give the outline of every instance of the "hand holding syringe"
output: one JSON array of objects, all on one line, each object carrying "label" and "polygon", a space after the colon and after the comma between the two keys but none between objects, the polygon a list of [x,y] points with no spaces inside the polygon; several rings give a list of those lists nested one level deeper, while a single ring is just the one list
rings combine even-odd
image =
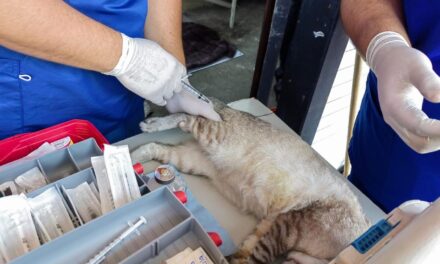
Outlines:
[{"label": "hand holding syringe", "polygon": [[205,96],[200,92],[193,87],[188,81],[188,77],[192,76],[189,74],[182,78],[183,89],[184,89],[192,94],[197,98],[209,104],[212,102]]},{"label": "hand holding syringe", "polygon": [[168,100],[166,106],[167,110],[171,113],[184,112],[193,115],[199,115],[215,121],[220,121],[221,119],[219,115],[215,111],[213,108],[212,102],[205,96],[194,88],[187,80],[188,76],[186,76],[181,80],[182,84],[182,90],[178,93],[174,94],[172,98]]}]

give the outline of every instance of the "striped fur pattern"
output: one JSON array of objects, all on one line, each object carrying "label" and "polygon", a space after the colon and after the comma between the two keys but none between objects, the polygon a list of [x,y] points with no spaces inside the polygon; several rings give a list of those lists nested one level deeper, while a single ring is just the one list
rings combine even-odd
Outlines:
[{"label": "striped fur pattern", "polygon": [[287,256],[286,263],[326,263],[366,229],[368,225],[367,221],[355,196],[344,182],[338,172],[332,167],[296,134],[280,131],[269,124],[248,114],[229,108],[216,101],[215,106],[224,121],[218,122],[180,113],[161,118],[151,118],[141,123],[141,129],[146,132],[153,132],[176,127],[192,134],[195,139],[178,146],[150,143],[140,147],[131,154],[135,162],[144,162],[148,160],[157,160],[164,163],[172,163],[182,172],[209,177],[214,185],[228,198],[244,211],[252,213],[261,220],[254,232],[243,243],[240,250],[233,256],[231,263],[272,263],[278,256]]}]

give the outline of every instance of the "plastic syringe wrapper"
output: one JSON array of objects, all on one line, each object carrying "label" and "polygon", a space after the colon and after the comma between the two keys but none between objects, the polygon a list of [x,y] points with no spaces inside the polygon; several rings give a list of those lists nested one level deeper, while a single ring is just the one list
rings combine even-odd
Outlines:
[{"label": "plastic syringe wrapper", "polygon": [[73,223],[69,215],[61,196],[54,186],[50,188],[34,198],[28,198],[27,200],[30,206],[32,214],[34,217],[37,228],[44,237],[45,242],[52,240],[74,229]]},{"label": "plastic syringe wrapper", "polygon": [[83,182],[83,183],[72,189],[66,189],[66,193],[84,223],[86,223],[102,215],[100,203],[87,182]]},{"label": "plastic syringe wrapper", "polygon": [[91,190],[95,196],[99,203],[100,201],[100,199],[98,190],[94,182],[93,182],[89,184],[89,186]]},{"label": "plastic syringe wrapper", "polygon": [[36,229],[32,220],[30,209],[25,197],[17,195],[11,196],[0,198],[0,257],[8,262],[16,258],[29,252],[34,249],[39,247],[40,245]]},{"label": "plastic syringe wrapper", "polygon": [[46,179],[45,178],[41,172],[38,167],[35,167],[31,169],[22,174],[15,179],[15,182],[18,186],[21,189],[26,193],[32,192],[32,191],[44,186],[47,185]]},{"label": "plastic syringe wrapper", "polygon": [[128,146],[117,146],[105,145],[104,154],[104,158],[106,167],[111,190],[113,197],[115,208],[118,208],[128,203],[141,197],[140,191],[135,176],[129,151]]},{"label": "plastic syringe wrapper", "polygon": [[111,189],[103,156],[91,157],[91,162],[94,170],[97,182],[97,186],[99,191],[99,198],[101,205],[101,210],[103,214],[112,211],[115,207],[114,203]]}]

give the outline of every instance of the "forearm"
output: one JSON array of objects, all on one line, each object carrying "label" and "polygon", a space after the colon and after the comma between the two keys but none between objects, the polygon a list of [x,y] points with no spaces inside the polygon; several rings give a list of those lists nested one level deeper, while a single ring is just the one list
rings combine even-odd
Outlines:
[{"label": "forearm", "polygon": [[149,9],[145,27],[145,37],[150,40],[157,42],[163,48],[175,57],[185,66],[185,58],[183,50],[182,35],[182,2],[178,0],[149,0]]},{"label": "forearm", "polygon": [[116,65],[121,54],[122,39],[119,33],[83,15],[60,0],[28,0],[24,3],[19,0],[1,0],[0,5],[0,44],[10,49],[47,60],[73,66],[102,72],[109,71]]},{"label": "forearm", "polygon": [[384,31],[393,31],[402,35],[410,43],[404,26],[403,19],[402,0],[341,0],[341,17],[346,32],[363,56],[365,57],[369,42],[377,34]]}]

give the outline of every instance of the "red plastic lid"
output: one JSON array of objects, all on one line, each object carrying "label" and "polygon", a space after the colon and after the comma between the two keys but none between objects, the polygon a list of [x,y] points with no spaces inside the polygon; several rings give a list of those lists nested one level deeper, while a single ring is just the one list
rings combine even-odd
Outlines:
[{"label": "red plastic lid", "polygon": [[178,191],[174,192],[174,194],[184,205],[187,201],[187,197],[185,192],[183,191]]},{"label": "red plastic lid", "polygon": [[104,137],[92,123],[84,120],[71,120],[39,131],[28,133],[20,134],[0,141],[0,165],[8,163],[24,157],[39,147],[45,142],[53,142],[62,138],[69,136],[74,143],[76,143],[89,138],[94,138],[102,150],[104,144],[108,144],[108,140]]},{"label": "red plastic lid", "polygon": [[136,173],[140,175],[144,173],[144,169],[141,163],[137,163],[133,165],[133,168]]},{"label": "red plastic lid", "polygon": [[208,232],[208,234],[217,247],[220,247],[221,246],[223,242],[219,234],[215,232]]}]

